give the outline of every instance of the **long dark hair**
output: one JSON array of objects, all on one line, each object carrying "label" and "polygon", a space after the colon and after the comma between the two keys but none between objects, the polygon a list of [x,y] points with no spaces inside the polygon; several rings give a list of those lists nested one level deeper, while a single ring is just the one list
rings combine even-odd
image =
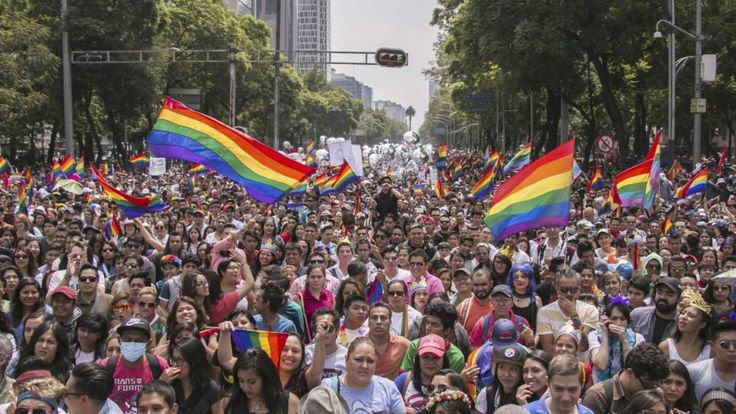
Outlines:
[{"label": "long dark hair", "polygon": [[75,334],[73,348],[74,352],[80,349],[77,332],[81,328],[98,333],[99,335],[95,345],[95,359],[101,359],[105,357],[104,349],[108,334],[108,321],[100,313],[92,312],[94,313],[83,314],[76,320]]},{"label": "long dark hair", "polygon": [[196,325],[198,329],[204,327],[208,319],[204,311],[198,303],[193,299],[189,297],[185,296],[180,296],[174,303],[171,311],[167,320],[167,332],[173,332],[175,326],[178,324],[176,320],[176,314],[181,303],[185,303],[190,305],[194,307],[197,317],[197,321]]},{"label": "long dark hair", "polygon": [[233,370],[236,377],[230,393],[230,398],[225,410],[226,413],[234,413],[249,412],[249,399],[241,389],[239,384],[239,380],[237,376],[239,371],[251,370],[261,379],[262,385],[262,394],[261,398],[266,404],[269,412],[275,414],[288,414],[288,394],[282,389],[278,373],[269,356],[262,350],[252,348],[241,354],[236,363]]},{"label": "long dark hair", "polygon": [[627,414],[637,414],[654,406],[658,403],[661,403],[666,406],[666,401],[663,393],[660,389],[656,388],[655,389],[643,390],[637,392],[631,399],[624,413]]},{"label": "long dark hair", "polygon": [[54,377],[63,383],[65,383],[70,374],[72,367],[71,355],[67,336],[61,325],[48,322],[44,322],[34,330],[27,347],[21,350],[19,358],[21,360],[27,357],[35,354],[35,346],[42,335],[49,331],[51,331],[57,343],[57,348],[55,354],[54,359],[50,364],[50,371]]},{"label": "long dark hair", "polygon": [[181,279],[182,284],[181,295],[184,296],[196,299],[196,284],[197,276],[200,275],[204,276],[208,283],[209,295],[204,298],[203,305],[205,311],[209,315],[212,308],[219,300],[221,295],[220,280],[219,276],[212,271],[199,269],[193,272],[188,272],[183,275]]},{"label": "long dark hair", "polygon": [[670,360],[669,362],[670,374],[675,374],[685,379],[687,387],[683,396],[676,402],[674,407],[684,412],[697,412],[698,405],[694,390],[695,388],[687,368],[683,363],[677,360]]},{"label": "long dark hair", "polygon": [[[414,387],[421,395],[425,396],[421,382],[421,371],[420,360],[421,358],[418,352],[416,352],[412,368],[410,381],[411,380]],[[449,368],[449,362],[448,355],[449,354],[445,353],[442,366],[435,375],[444,369]]]},{"label": "long dark hair", "polygon": [[44,308],[44,305],[41,288],[35,280],[31,278],[22,278],[19,282],[12,299],[11,304],[11,318],[13,326],[17,326],[21,321],[23,317],[23,306],[20,301],[20,293],[23,288],[27,286],[35,286],[39,294],[39,299],[29,313],[33,313]]},{"label": "long dark hair", "polygon": [[286,390],[290,391],[294,390],[299,386],[298,381],[299,383],[300,371],[304,368],[305,362],[305,345],[302,337],[296,334],[292,333],[287,337],[293,337],[297,339],[300,343],[301,351],[302,358],[294,373],[292,374],[284,388]]},{"label": "long dark hair", "polygon": [[346,285],[352,284],[358,287],[359,292],[363,292],[363,288],[360,282],[354,278],[348,277],[340,282],[336,295],[335,300],[335,304],[334,309],[337,310],[340,316],[344,316],[342,309],[344,304],[343,293]]},{"label": "long dark hair", "polygon": [[[700,309],[695,308],[702,319],[705,322],[705,326],[698,331],[698,336],[702,341],[699,352],[708,344],[710,336],[711,330],[711,324],[712,318]],[[677,342],[681,339],[682,335],[676,323],[672,335],[672,337],[675,342]],[[690,307],[686,306],[685,308]]]},{"label": "long dark hair", "polygon": [[[185,405],[179,408],[184,412],[198,412],[195,408],[201,404],[205,393],[213,380],[211,366],[208,361],[206,352],[200,340],[196,337],[191,337],[182,340],[174,344],[173,349],[179,351],[183,360],[189,364],[189,378],[192,385],[191,395],[186,400]],[[176,379],[173,383],[181,383],[181,379]],[[173,357],[173,352],[168,356]]]}]

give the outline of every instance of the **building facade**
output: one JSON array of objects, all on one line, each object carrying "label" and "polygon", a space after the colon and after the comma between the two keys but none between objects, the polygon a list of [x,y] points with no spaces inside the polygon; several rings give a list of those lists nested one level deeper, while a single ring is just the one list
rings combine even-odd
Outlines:
[{"label": "building facade", "polygon": [[368,109],[372,108],[373,100],[373,92],[372,88],[355,79],[355,78],[342,73],[338,73],[333,69],[331,72],[330,83],[345,90],[349,93],[356,99],[360,100],[363,104],[363,109]]},{"label": "building facade", "polygon": [[390,101],[383,100],[379,100],[374,102],[374,109],[379,110],[383,110],[385,113],[387,118],[395,120],[407,125],[406,113],[406,109],[401,105],[397,103]]},{"label": "building facade", "polygon": [[[327,51],[331,50],[331,4],[330,0],[299,0],[297,8],[297,17],[296,50],[322,51]],[[314,69],[318,70],[326,76],[329,76],[329,66],[320,62],[328,62],[328,54],[313,53],[301,53],[296,56],[296,69],[301,73],[307,72]]]}]

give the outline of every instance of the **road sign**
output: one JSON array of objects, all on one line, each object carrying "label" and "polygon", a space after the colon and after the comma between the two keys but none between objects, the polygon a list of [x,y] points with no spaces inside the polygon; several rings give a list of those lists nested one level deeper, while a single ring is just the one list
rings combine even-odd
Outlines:
[{"label": "road sign", "polygon": [[690,109],[691,113],[706,113],[706,99],[704,98],[694,98],[692,99],[691,100]]},{"label": "road sign", "polygon": [[375,60],[378,65],[389,67],[399,67],[404,66],[408,64],[408,55],[403,50],[399,49],[381,48],[376,52],[375,56]]},{"label": "road sign", "polygon": [[603,134],[597,138],[596,142],[596,146],[598,150],[602,153],[606,155],[612,155],[614,151],[614,141],[612,137],[606,134]]},{"label": "road sign", "polygon": [[469,94],[465,96],[465,103],[466,109],[470,112],[476,113],[483,112],[488,112],[492,111],[495,107],[495,95],[488,93],[477,93],[475,94]]}]

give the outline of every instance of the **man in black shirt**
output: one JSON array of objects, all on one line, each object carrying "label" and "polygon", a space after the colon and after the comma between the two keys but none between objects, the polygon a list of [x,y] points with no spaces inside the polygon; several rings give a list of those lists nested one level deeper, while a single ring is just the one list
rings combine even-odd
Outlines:
[{"label": "man in black shirt", "polygon": [[389,213],[396,215],[398,214],[398,202],[402,197],[399,191],[393,188],[392,184],[392,180],[390,176],[385,176],[380,179],[379,183],[381,187],[381,191],[375,196],[376,206],[378,214],[378,221],[381,221]]},{"label": "man in black shirt", "polygon": [[659,344],[665,338],[669,337],[676,322],[676,312],[677,306],[682,290],[679,280],[671,277],[661,277],[655,286],[654,306],[642,307],[634,309],[631,313],[631,329],[641,334],[648,343]]}]

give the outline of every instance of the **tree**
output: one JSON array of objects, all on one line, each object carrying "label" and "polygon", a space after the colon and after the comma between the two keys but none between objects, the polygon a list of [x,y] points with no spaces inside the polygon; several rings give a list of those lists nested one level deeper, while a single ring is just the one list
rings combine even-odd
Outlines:
[{"label": "tree", "polygon": [[406,109],[405,113],[408,118],[409,124],[409,130],[412,130],[412,119],[416,114],[415,109],[411,106],[410,106]]}]

